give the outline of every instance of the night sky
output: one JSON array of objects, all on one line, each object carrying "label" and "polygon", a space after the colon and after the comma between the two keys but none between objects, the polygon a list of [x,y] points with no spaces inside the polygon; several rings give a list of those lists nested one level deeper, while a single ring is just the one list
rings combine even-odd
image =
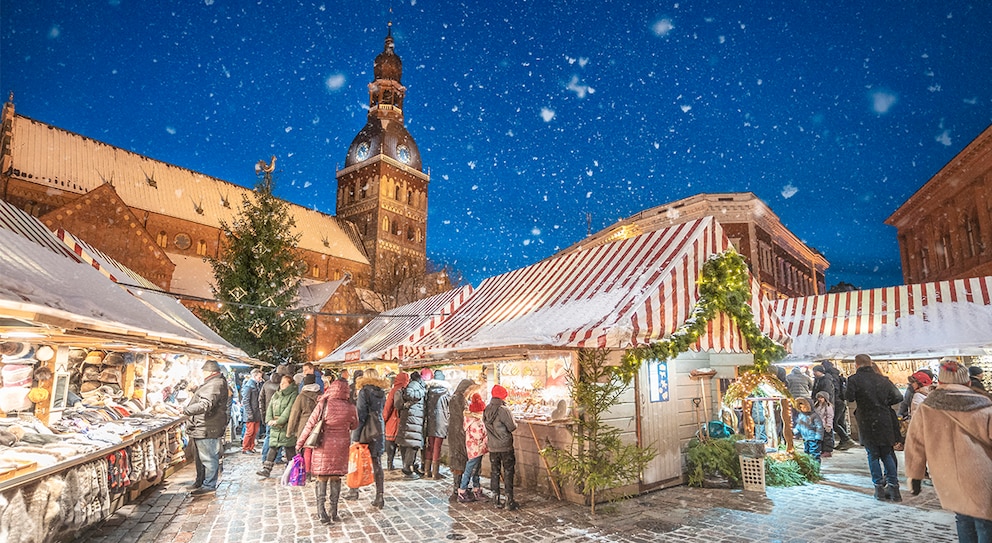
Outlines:
[{"label": "night sky", "polygon": [[792,232],[828,258],[827,286],[843,281],[865,288],[902,284],[895,230],[882,222],[992,121],[992,3],[987,0],[795,2],[604,2],[600,0],[439,2],[423,0],[388,2],[299,2],[287,0],[79,1],[0,0],[0,93],[14,92],[17,113],[147,156],[247,186],[255,185],[254,163],[277,155],[276,195],[333,215],[335,211],[335,171],[343,165],[348,146],[365,122],[373,58],[382,50],[387,21],[392,20],[396,52],[404,61],[405,119],[430,173],[428,257],[459,269],[475,286],[486,277],[530,264],[582,239],[590,213],[593,232],[644,209],[703,192],[751,191],[766,202]]}]

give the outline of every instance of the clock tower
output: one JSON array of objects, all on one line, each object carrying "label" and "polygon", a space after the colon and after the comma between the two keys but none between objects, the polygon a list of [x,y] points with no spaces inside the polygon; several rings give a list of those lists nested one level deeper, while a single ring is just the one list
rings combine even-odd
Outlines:
[{"label": "clock tower", "polygon": [[336,216],[356,224],[372,266],[372,289],[382,293],[406,278],[423,276],[426,265],[426,234],[429,175],[424,173],[418,146],[404,125],[403,105],[406,89],[401,83],[402,63],[395,51],[390,22],[383,50],[374,60],[374,79],[369,85],[369,109],[366,123],[349,146],[344,168],[337,172],[337,195]]}]

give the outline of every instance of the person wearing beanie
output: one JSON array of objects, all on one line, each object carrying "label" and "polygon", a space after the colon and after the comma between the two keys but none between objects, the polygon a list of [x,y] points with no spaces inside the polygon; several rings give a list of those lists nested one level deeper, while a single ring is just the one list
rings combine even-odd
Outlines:
[{"label": "person wearing beanie", "polygon": [[958,541],[988,541],[992,533],[992,399],[971,389],[969,370],[955,359],[943,359],[940,363],[937,386],[920,405],[908,430],[905,450],[906,474],[914,496],[922,491],[921,482],[928,472],[942,507],[955,513]]},{"label": "person wearing beanie", "polygon": [[426,425],[425,432],[426,444],[424,457],[425,473],[428,478],[440,479],[444,477],[440,471],[441,447],[448,434],[448,424],[450,415],[449,404],[452,394],[451,385],[445,381],[444,373],[440,370],[432,372],[433,378],[426,383],[427,394],[426,399]]},{"label": "person wearing beanie", "polygon": [[200,495],[215,492],[218,483],[222,442],[222,437],[227,429],[230,403],[229,387],[226,379],[221,372],[219,364],[213,360],[207,360],[203,365],[204,380],[202,385],[197,388],[184,410],[184,414],[190,417],[189,435],[193,440],[196,447],[195,461],[196,465],[196,478],[193,484],[193,495]]},{"label": "person wearing beanie", "polygon": [[463,426],[466,439],[466,451],[469,458],[465,466],[458,491],[457,502],[464,503],[477,501],[483,497],[480,478],[482,458],[488,451],[486,427],[482,417],[486,406],[480,394],[474,393],[468,408],[468,413],[464,415],[464,421]]},{"label": "person wearing beanie", "polygon": [[399,429],[396,439],[396,443],[401,452],[403,463],[402,471],[407,478],[417,479],[425,474],[417,463],[418,457],[424,444],[425,401],[427,390],[419,372],[410,372],[410,383],[403,389],[403,393],[395,397],[396,409],[399,413]]},{"label": "person wearing beanie", "polygon": [[988,392],[983,381],[983,369],[979,366],[972,366],[968,368],[970,377],[970,387],[977,392],[988,395]]},{"label": "person wearing beanie", "polygon": [[835,448],[833,433],[833,427],[835,412],[833,404],[830,399],[830,394],[825,391],[819,391],[814,399],[812,409],[819,416],[823,424],[824,429],[823,436],[821,443],[821,456],[827,458],[832,457],[832,453]]},{"label": "person wearing beanie", "polygon": [[[293,403],[290,413],[287,429],[288,434],[292,436],[299,436],[307,422],[317,403],[318,398],[321,393],[320,386],[316,381],[316,374],[310,373],[303,376],[300,391]],[[311,473],[312,448],[302,448],[302,454],[307,473]]]},{"label": "person wearing beanie", "polygon": [[466,439],[464,425],[464,414],[468,409],[468,399],[479,387],[473,380],[465,378],[461,380],[455,389],[449,402],[449,412],[447,436],[448,450],[448,461],[453,477],[453,490],[449,498],[449,502],[457,499],[462,477],[465,471],[468,458],[466,447]]},{"label": "person wearing beanie", "polygon": [[903,398],[896,386],[886,377],[876,371],[872,359],[867,354],[860,354],[855,357],[856,373],[847,379],[846,401],[856,403],[857,407],[854,413],[859,429],[859,440],[866,450],[869,469],[875,489],[874,497],[878,500],[890,500],[898,502],[902,500],[899,486],[897,458],[895,454],[895,444],[902,441],[896,413],[890,406],[900,403]]},{"label": "person wearing beanie", "polygon": [[[491,398],[483,413],[483,419],[485,426],[491,467],[490,474],[490,487],[493,494],[493,504],[498,508],[505,507],[510,510],[516,510],[519,506],[514,497],[515,455],[513,444],[513,431],[517,428],[511,413],[504,403],[509,393],[503,386],[497,384],[491,388]],[[500,482],[501,476],[506,494],[506,501],[502,503]]]},{"label": "person wearing beanie", "polygon": [[823,365],[815,365],[812,369],[814,377],[813,384],[811,390],[811,398],[814,402],[819,392],[826,392],[832,405],[836,399],[835,394],[836,389],[833,375],[827,373]]}]

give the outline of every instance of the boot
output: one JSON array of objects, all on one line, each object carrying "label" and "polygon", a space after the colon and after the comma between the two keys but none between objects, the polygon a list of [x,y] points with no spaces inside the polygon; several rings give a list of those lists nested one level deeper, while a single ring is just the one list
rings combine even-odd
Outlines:
[{"label": "boot", "polygon": [[441,473],[440,468],[440,461],[434,463],[433,472],[433,478],[436,480],[440,480],[446,477]]},{"label": "boot", "polygon": [[507,498],[505,506],[507,510],[511,511],[515,511],[519,508],[519,504],[514,500],[514,493],[512,487],[506,487],[506,494]]},{"label": "boot", "polygon": [[458,491],[458,496],[457,501],[460,503],[468,503],[476,501],[473,493],[467,489],[461,489],[461,487]]},{"label": "boot", "polygon": [[274,463],[266,460],[263,464],[262,468],[255,473],[259,476],[265,478],[269,477],[273,468]]},{"label": "boot", "polygon": [[318,479],[317,484],[315,488],[315,492],[317,504],[317,520],[322,524],[329,524],[330,522],[325,506],[327,497],[327,493],[328,481]]},{"label": "boot", "polygon": [[901,502],[902,500],[900,489],[898,485],[887,485],[885,488],[886,497],[894,502]]},{"label": "boot", "polygon": [[332,521],[337,522],[341,520],[338,514],[338,504],[341,488],[341,477],[334,477],[328,481],[328,495],[330,503],[330,508],[329,515]]},{"label": "boot", "polygon": [[376,494],[372,502],[372,506],[378,509],[382,509],[384,505],[383,490],[384,492],[384,475],[381,469],[379,469],[374,471],[374,478]]},{"label": "boot", "polygon": [[457,500],[458,495],[458,491],[460,484],[462,472],[453,471],[453,490],[449,498],[449,502],[453,502]]},{"label": "boot", "polygon": [[427,478],[433,478],[433,475],[434,463],[430,462],[426,462],[425,465],[424,477]]},{"label": "boot", "polygon": [[474,490],[474,496],[476,499],[476,501],[480,501],[484,499],[484,493],[482,488],[477,486]]},{"label": "boot", "polygon": [[501,509],[506,505],[501,501],[500,496],[501,494],[499,489],[495,489],[492,501],[493,504],[496,508]]},{"label": "boot", "polygon": [[349,488],[348,492],[344,495],[344,499],[350,501],[359,499],[359,488]]},{"label": "boot", "polygon": [[884,485],[875,485],[874,499],[878,500],[883,501],[887,499],[887,497]]}]

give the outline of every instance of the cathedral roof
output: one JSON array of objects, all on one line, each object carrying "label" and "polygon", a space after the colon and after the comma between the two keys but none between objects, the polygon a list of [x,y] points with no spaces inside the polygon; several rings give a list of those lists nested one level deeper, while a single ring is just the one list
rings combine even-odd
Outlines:
[{"label": "cathedral roof", "polygon": [[[10,172],[14,176],[70,193],[85,194],[105,183],[111,184],[124,202],[130,207],[220,229],[221,222],[233,223],[244,196],[253,193],[251,189],[157,160],[43,123],[15,113],[13,120]],[[370,263],[363,250],[359,248],[336,217],[290,203],[290,211],[294,217],[300,238],[299,248],[364,264]]]}]

